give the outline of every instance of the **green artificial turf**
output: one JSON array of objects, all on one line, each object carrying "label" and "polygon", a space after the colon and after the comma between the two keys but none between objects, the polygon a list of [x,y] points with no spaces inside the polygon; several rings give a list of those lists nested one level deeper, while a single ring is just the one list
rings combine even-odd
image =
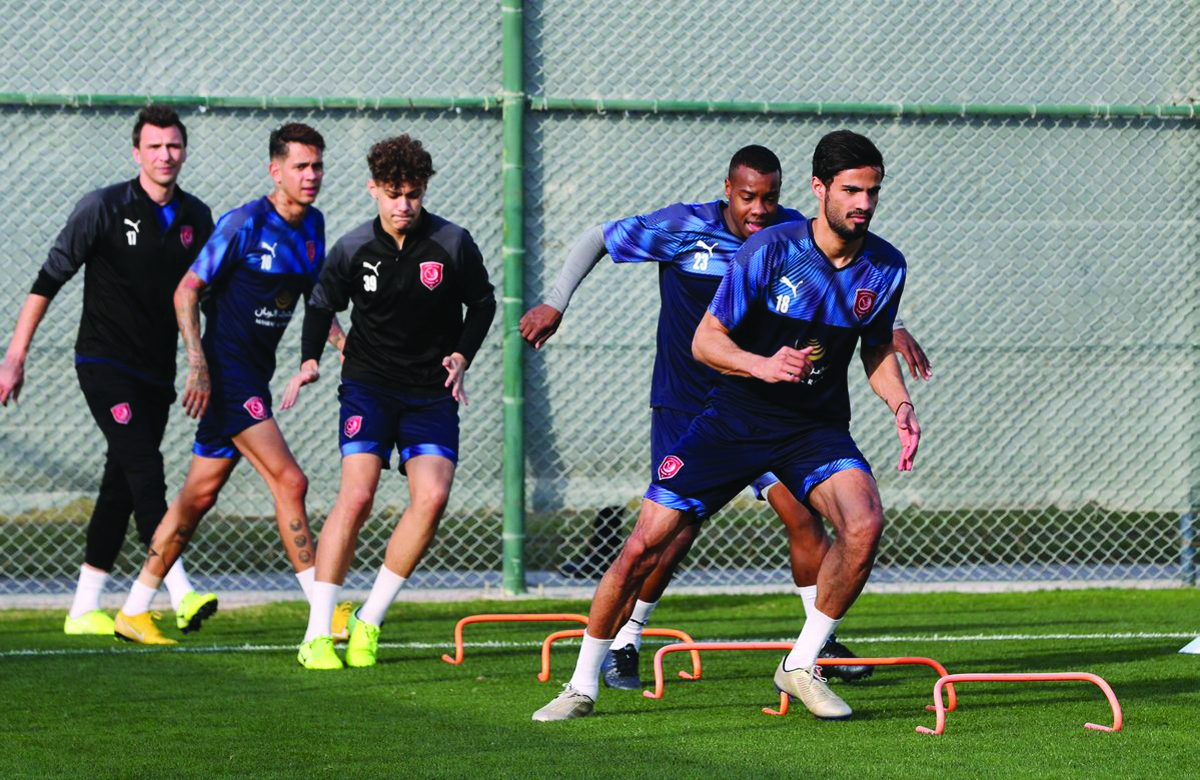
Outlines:
[{"label": "green artificial turf", "polygon": [[[1200,630],[1200,590],[1102,590],[999,594],[865,595],[839,630],[839,638],[861,656],[929,656],[953,673],[1090,671],[1109,681],[1124,708],[1125,730],[1107,734],[1083,728],[1083,722],[1111,723],[1111,715],[1100,689],[1086,682],[963,683],[943,736],[918,735],[913,727],[934,724],[929,704],[936,673],[924,666],[881,667],[870,680],[831,684],[856,710],[849,722],[817,722],[797,702],[785,718],[763,715],[761,707],[779,703],[770,680],[779,652],[706,652],[700,681],[681,681],[674,672],[687,667],[686,653],[668,654],[665,697],[651,701],[637,692],[602,690],[594,717],[562,723],[532,723],[529,715],[552,698],[572,671],[577,643],[555,643],[551,683],[537,682],[540,641],[548,632],[577,624],[532,623],[467,625],[465,662],[455,667],[444,662],[458,617],[479,612],[587,611],[585,602],[532,600],[437,603],[398,602],[390,611],[376,668],[312,673],[297,666],[294,649],[303,632],[308,610],[299,602],[222,611],[176,648],[159,649],[61,634],[62,611],[0,610],[1,777],[656,777],[910,778],[915,777],[1195,777],[1200,719],[1200,656],[1176,652]],[[654,614],[653,625],[683,629],[699,640],[793,639],[800,625],[798,597],[740,596],[668,596]],[[643,682],[652,686],[652,654],[664,640],[648,637],[641,660]],[[162,623],[178,639],[170,613]]]}]

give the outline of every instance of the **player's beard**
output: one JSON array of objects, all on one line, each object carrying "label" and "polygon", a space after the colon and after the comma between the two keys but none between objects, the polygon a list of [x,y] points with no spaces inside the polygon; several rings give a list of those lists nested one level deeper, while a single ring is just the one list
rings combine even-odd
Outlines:
[{"label": "player's beard", "polygon": [[[867,215],[867,220],[859,225],[850,222],[834,212],[829,203],[825,204],[825,215],[828,223],[833,231],[844,240],[856,240],[865,236],[868,231],[871,216]],[[853,214],[863,214],[859,211],[853,211],[847,217]]]}]

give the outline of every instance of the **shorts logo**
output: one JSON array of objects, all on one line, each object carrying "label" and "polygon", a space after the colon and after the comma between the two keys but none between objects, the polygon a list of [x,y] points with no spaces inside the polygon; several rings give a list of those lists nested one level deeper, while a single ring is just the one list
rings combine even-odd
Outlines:
[{"label": "shorts logo", "polygon": [[853,311],[858,319],[862,320],[870,314],[874,307],[877,298],[877,294],[874,290],[866,289],[858,289],[855,294],[855,298]]},{"label": "shorts logo", "polygon": [[132,412],[129,404],[124,402],[113,406],[110,410],[114,420],[119,424],[124,425],[128,424],[132,416]]},{"label": "shorts logo", "polygon": [[424,262],[420,264],[420,280],[422,284],[430,290],[434,289],[442,282],[443,276],[443,267],[442,263],[436,262]]},{"label": "shorts logo", "polygon": [[362,424],[362,416],[356,415],[348,418],[345,422],[344,429],[344,433],[347,438],[352,438],[361,430]]},{"label": "shorts logo", "polygon": [[265,420],[267,416],[266,406],[260,397],[255,396],[248,399],[244,402],[243,406],[252,418],[258,420]]},{"label": "shorts logo", "polygon": [[310,240],[306,242],[306,247],[308,259],[311,262],[315,261],[316,257],[316,245],[315,241]]},{"label": "shorts logo", "polygon": [[660,479],[664,480],[672,478],[680,471],[684,464],[682,460],[672,455],[665,458],[661,463],[657,472]]},{"label": "shorts logo", "polygon": [[192,245],[194,238],[194,233],[191,226],[186,225],[181,227],[180,234],[180,239],[182,244],[185,249],[190,247]]}]

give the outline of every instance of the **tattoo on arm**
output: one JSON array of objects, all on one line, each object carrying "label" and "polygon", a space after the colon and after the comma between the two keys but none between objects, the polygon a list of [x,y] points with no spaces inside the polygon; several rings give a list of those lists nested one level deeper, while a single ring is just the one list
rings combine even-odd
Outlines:
[{"label": "tattoo on arm", "polygon": [[206,284],[193,272],[189,270],[177,290],[175,298],[176,317],[187,354],[190,362],[195,363],[204,359],[200,336],[199,294]]},{"label": "tattoo on arm", "polygon": [[159,557],[159,553],[153,547],[149,547],[148,558]]}]

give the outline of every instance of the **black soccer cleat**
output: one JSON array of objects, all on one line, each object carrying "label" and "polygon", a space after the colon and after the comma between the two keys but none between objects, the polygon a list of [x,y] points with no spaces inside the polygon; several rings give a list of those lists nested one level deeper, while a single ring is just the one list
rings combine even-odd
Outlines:
[{"label": "black soccer cleat", "polygon": [[817,663],[826,675],[831,677],[835,676],[846,682],[853,682],[869,678],[873,672],[873,665],[821,665],[821,658],[854,658],[859,657],[837,640],[835,635],[830,635],[818,655]]},{"label": "black soccer cleat", "polygon": [[625,647],[608,651],[601,665],[602,679],[607,687],[618,689],[638,689],[642,687],[639,674],[639,650],[632,644],[627,644]]}]

